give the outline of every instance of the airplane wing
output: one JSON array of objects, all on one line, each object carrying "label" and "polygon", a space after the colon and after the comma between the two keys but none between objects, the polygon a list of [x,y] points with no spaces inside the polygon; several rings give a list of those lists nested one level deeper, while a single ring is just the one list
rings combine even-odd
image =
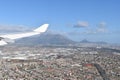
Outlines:
[{"label": "airplane wing", "polygon": [[0,35],[0,46],[3,45],[5,45],[9,43],[14,42],[15,39],[18,39],[31,36],[40,34],[46,31],[49,25],[50,24],[45,24],[36,29],[31,32],[22,33],[16,34],[10,34],[4,35]]}]

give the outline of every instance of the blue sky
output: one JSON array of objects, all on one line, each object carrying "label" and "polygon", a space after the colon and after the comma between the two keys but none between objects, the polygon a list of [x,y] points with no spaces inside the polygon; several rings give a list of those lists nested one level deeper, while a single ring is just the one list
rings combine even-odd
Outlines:
[{"label": "blue sky", "polygon": [[0,0],[0,29],[1,33],[3,31],[14,30],[12,31],[18,30],[16,31],[22,30],[25,28],[26,31],[28,28],[32,29],[37,27],[45,23],[49,23],[50,25],[48,31],[55,33],[59,33],[64,35],[72,39],[72,40],[79,41],[85,39],[87,39],[91,41],[105,41],[111,43],[120,43],[120,22],[119,24],[120,18],[120,4],[119,6],[120,0]]}]

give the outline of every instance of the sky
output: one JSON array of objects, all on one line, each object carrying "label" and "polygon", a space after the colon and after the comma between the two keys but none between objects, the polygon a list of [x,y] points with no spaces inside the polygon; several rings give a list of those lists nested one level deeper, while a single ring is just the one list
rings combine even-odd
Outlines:
[{"label": "sky", "polygon": [[71,39],[75,41],[80,41],[84,39],[86,39],[90,41],[104,41],[110,43],[119,43],[120,45],[120,9],[120,0],[0,0],[0,33],[7,32],[5,33],[11,32],[29,31],[30,28],[31,30],[38,27],[43,24],[46,23],[50,24],[49,29],[48,27],[48,32],[52,33],[59,34],[66,36]]}]

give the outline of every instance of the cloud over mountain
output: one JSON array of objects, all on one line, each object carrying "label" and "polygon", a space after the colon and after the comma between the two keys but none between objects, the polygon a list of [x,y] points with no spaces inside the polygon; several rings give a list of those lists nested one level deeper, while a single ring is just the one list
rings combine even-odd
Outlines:
[{"label": "cloud over mountain", "polygon": [[0,32],[3,33],[16,32],[21,32],[30,31],[30,28],[26,27],[28,26],[20,25],[0,25]]}]

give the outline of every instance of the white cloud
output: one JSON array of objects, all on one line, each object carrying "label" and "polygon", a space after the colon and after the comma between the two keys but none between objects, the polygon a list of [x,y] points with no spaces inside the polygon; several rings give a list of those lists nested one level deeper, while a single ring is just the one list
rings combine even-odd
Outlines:
[{"label": "white cloud", "polygon": [[5,31],[5,33],[14,32],[20,32],[29,31],[31,30],[27,27],[22,25],[16,25],[18,26],[12,25],[0,25],[0,32],[4,33]]},{"label": "white cloud", "polygon": [[73,26],[73,27],[78,28],[84,27],[82,28],[84,28],[89,26],[88,22],[79,21],[74,25]]},{"label": "white cloud", "polygon": [[100,22],[98,25],[98,27],[106,27],[106,23],[104,22]]},{"label": "white cloud", "polygon": [[87,34],[93,34],[106,33],[108,32],[106,25],[106,23],[105,22],[101,22],[96,26],[98,27],[94,27],[92,30],[91,28],[86,30],[84,33]]},{"label": "white cloud", "polygon": [[82,27],[86,28],[86,30],[85,28],[85,30],[81,32],[75,31],[68,33],[71,34],[75,35],[86,34],[99,34],[108,33],[107,26],[106,28],[106,23],[104,22],[100,22],[97,26],[92,28],[92,27],[87,28],[85,27],[88,27],[89,26],[88,22],[79,22],[75,25],[74,26],[74,27],[78,27],[78,28]]},{"label": "white cloud", "polygon": [[104,28],[99,28],[98,27],[97,32],[101,32],[104,33],[108,31]]},{"label": "white cloud", "polygon": [[95,31],[103,33],[107,32],[106,23],[104,22],[100,22],[97,27],[97,30]]}]

